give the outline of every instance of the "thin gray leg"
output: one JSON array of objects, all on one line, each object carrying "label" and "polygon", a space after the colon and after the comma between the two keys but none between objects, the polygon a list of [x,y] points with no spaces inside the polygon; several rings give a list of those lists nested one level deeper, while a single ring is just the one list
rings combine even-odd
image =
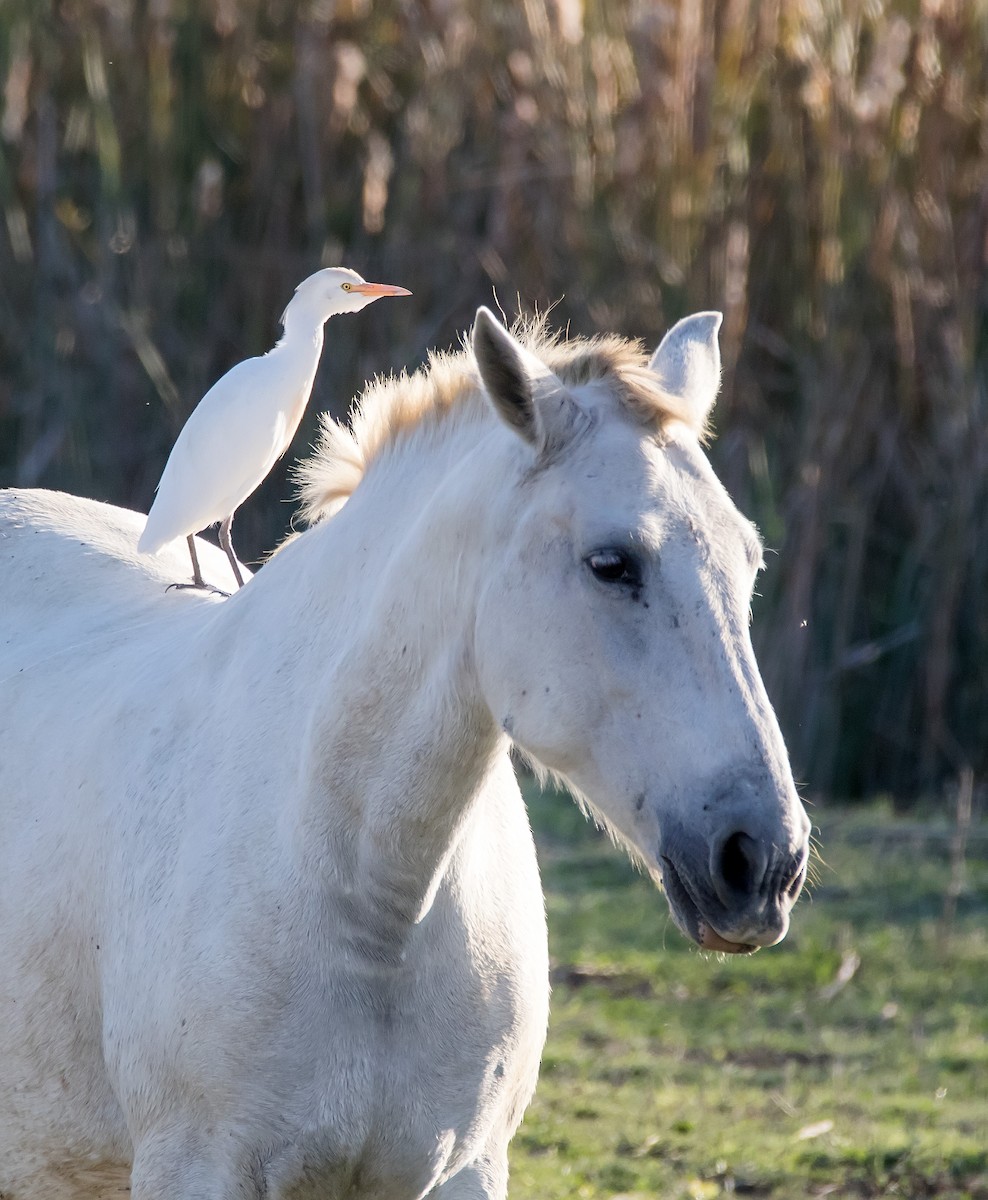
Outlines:
[{"label": "thin gray leg", "polygon": [[[174,583],[167,586],[166,590],[202,590],[219,592],[219,590],[205,582],[202,576],[195,547],[193,535],[187,535],[187,541],[193,568],[193,583]],[[226,596],[226,593],[219,593]]]},{"label": "thin gray leg", "polygon": [[211,583],[206,583],[203,577],[203,572],[199,570],[199,557],[196,551],[196,539],[190,534],[187,539],[188,543],[188,551],[192,558],[192,583],[169,583],[166,592],[187,592],[191,590],[201,592],[213,592],[221,596],[228,596],[230,592],[221,592],[220,588],[214,588]]},{"label": "thin gray leg", "polygon": [[233,517],[231,513],[221,524],[219,528],[219,543],[227,555],[239,587],[243,587],[244,581],[233,550],[231,532]]},{"label": "thin gray leg", "polygon": [[193,587],[202,588],[206,586],[202,577],[195,547],[194,535],[188,535],[187,540],[193,567]]}]

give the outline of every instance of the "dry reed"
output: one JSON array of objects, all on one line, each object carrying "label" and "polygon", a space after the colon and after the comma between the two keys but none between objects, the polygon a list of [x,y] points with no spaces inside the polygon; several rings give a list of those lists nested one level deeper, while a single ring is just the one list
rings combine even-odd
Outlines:
[{"label": "dry reed", "polygon": [[[723,307],[726,375],[714,455],[731,488],[780,553],[764,578],[755,631],[767,679],[801,772],[815,791],[916,793],[988,764],[988,585],[986,391],[988,320],[988,11],[981,0],[680,0],[534,0],[478,6],[463,0],[216,0],[198,5],[185,0],[7,0],[0,21],[0,207],[0,480],[68,488],[144,507],[180,419],[231,362],[272,344],[276,316],[297,280],[321,264],[340,262],[414,288],[416,302],[334,330],[316,394],[341,411],[364,376],[415,360],[429,344],[449,344],[480,302],[559,303],[553,318],[579,331],[603,329],[655,339],[670,320],[695,307]],[[241,536],[260,550],[280,533],[289,486],[280,472],[244,514]]]}]

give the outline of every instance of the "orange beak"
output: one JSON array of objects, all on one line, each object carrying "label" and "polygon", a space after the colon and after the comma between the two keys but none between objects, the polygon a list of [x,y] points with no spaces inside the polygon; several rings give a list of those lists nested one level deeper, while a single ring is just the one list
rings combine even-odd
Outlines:
[{"label": "orange beak", "polygon": [[384,297],[408,296],[412,294],[408,289],[393,285],[363,282],[359,284],[353,284],[351,290],[360,294],[377,298]]}]

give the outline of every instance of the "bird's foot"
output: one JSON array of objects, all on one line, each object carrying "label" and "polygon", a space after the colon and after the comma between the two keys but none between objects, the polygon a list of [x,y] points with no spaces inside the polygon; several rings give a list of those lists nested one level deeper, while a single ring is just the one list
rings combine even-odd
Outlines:
[{"label": "bird's foot", "polygon": [[166,586],[166,591],[173,590],[194,590],[203,591],[221,596],[225,598],[230,598],[230,593],[224,591],[213,585],[208,584],[202,581],[187,583],[173,583]]}]

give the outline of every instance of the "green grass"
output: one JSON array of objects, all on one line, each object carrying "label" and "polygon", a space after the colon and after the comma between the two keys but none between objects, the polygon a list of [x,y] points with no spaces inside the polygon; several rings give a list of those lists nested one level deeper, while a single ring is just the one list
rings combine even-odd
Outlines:
[{"label": "green grass", "polygon": [[975,824],[966,850],[965,881],[950,928],[942,920],[951,875],[950,830],[946,823],[903,821],[876,807],[814,811],[822,859],[816,866],[817,881],[797,906],[790,935],[780,946],[740,960],[704,954],[689,946],[672,925],[664,899],[560,796],[531,797],[546,887],[553,971],[552,1019],[538,1092],[512,1147],[512,1200],[611,1197],[707,1198],[733,1194],[782,1198],[877,1196],[987,1198],[988,1184],[988,828]]}]

